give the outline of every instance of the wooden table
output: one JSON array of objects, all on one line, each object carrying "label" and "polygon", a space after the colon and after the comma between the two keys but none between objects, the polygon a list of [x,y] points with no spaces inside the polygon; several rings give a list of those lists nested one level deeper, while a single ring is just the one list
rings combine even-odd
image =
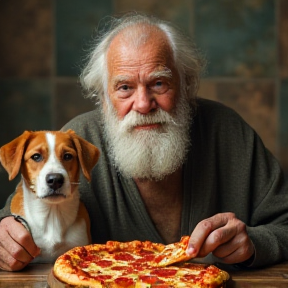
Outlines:
[{"label": "wooden table", "polygon": [[[229,271],[231,278],[228,283],[227,288],[288,288],[288,262],[286,263],[280,264],[263,269],[259,269],[246,271]],[[0,271],[0,288],[48,288],[47,281],[46,283],[48,273],[51,271],[52,265],[50,264],[29,264],[24,270],[17,272],[10,272]]]},{"label": "wooden table", "polygon": [[262,269],[249,270],[243,271],[236,271],[230,272],[228,271],[232,278],[229,282],[227,288],[268,288],[288,288],[288,262],[279,264],[266,268]]},{"label": "wooden table", "polygon": [[47,281],[47,274],[51,271],[52,265],[50,264],[30,264],[22,270],[17,272],[10,272],[0,271],[0,287],[3,288],[31,288],[29,287],[38,288],[48,288]]}]

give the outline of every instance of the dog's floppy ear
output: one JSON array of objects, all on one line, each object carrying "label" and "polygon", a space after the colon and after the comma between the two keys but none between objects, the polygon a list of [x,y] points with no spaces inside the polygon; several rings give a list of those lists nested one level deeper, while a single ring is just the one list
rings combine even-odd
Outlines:
[{"label": "dog's floppy ear", "polygon": [[98,161],[100,153],[97,147],[92,144],[84,139],[77,135],[73,130],[69,129],[68,131],[65,131],[70,134],[76,148],[79,160],[83,174],[90,183],[91,179],[91,173],[92,169]]},{"label": "dog's floppy ear", "polygon": [[29,131],[25,131],[24,133],[10,142],[0,148],[0,161],[3,167],[5,168],[9,175],[9,180],[13,180],[19,172],[25,147],[26,142],[29,138],[31,134],[31,132]]}]

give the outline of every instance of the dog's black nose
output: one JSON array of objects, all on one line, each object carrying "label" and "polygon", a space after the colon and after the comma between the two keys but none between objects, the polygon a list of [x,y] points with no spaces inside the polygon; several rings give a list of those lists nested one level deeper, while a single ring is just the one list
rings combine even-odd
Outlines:
[{"label": "dog's black nose", "polygon": [[52,174],[47,174],[46,178],[46,182],[49,188],[53,189],[55,191],[60,188],[61,188],[64,182],[64,178],[62,174],[58,173],[50,173]]}]

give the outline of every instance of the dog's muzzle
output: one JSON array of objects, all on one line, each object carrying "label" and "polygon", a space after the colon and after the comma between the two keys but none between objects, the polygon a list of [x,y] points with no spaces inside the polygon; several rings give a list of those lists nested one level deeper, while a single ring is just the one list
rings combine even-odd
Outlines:
[{"label": "dog's muzzle", "polygon": [[64,194],[60,192],[60,188],[63,186],[64,182],[64,176],[60,173],[51,173],[46,175],[46,183],[47,185],[50,189],[48,195],[44,196],[46,197],[53,196],[65,196]]}]

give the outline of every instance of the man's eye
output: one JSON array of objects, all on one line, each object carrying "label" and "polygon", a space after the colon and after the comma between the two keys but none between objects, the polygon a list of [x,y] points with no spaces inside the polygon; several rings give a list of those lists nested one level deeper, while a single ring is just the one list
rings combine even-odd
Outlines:
[{"label": "man's eye", "polygon": [[33,161],[38,162],[42,161],[43,160],[43,156],[39,153],[36,153],[32,155],[31,158]]},{"label": "man's eye", "polygon": [[121,90],[126,90],[124,91],[129,90],[129,86],[127,85],[122,85],[118,88]]},{"label": "man's eye", "polygon": [[167,82],[160,80],[158,80],[154,82],[150,87],[151,90],[159,94],[163,94],[163,93],[167,92],[168,88],[169,90],[169,84]]},{"label": "man's eye", "polygon": [[69,153],[65,153],[63,157],[63,160],[68,161],[72,159],[73,159],[73,155]]}]

